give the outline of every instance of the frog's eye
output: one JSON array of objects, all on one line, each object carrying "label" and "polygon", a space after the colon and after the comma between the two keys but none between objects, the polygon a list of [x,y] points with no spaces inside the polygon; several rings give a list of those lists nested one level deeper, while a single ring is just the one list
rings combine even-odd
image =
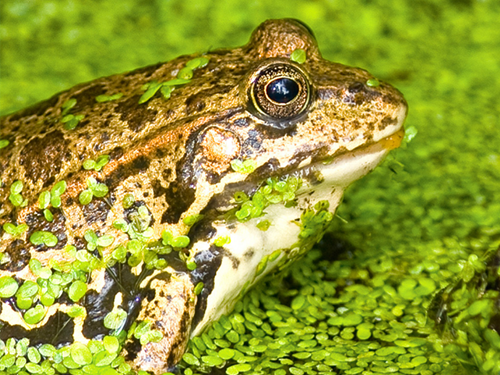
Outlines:
[{"label": "frog's eye", "polygon": [[310,87],[308,79],[305,74],[301,69],[290,63],[278,62],[261,68],[252,78],[249,94],[252,106],[257,111],[257,115],[262,115],[265,119],[278,120],[293,120],[305,111],[310,101]]}]

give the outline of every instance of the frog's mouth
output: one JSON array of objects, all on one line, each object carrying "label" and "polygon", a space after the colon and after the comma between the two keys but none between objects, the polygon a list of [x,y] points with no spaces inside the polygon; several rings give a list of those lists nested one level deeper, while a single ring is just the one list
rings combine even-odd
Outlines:
[{"label": "frog's mouth", "polygon": [[[315,192],[324,188],[331,188],[343,191],[349,184],[365,175],[375,168],[384,158],[390,151],[399,147],[404,137],[404,128],[400,129],[388,136],[377,141],[357,147],[351,150],[342,149],[336,151],[333,155],[324,157],[319,160],[311,160],[311,158],[302,162],[292,171],[280,176],[281,179],[285,179],[289,176],[293,176],[301,178],[305,183],[304,187],[298,194],[310,193],[311,191]],[[320,195],[331,194],[330,190],[324,192]]]}]

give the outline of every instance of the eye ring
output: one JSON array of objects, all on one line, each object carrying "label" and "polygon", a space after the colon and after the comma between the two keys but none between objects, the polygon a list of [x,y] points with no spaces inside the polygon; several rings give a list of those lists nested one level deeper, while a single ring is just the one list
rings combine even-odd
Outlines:
[{"label": "eye ring", "polygon": [[266,120],[273,120],[279,122],[292,122],[303,114],[310,103],[311,93],[311,87],[308,77],[304,71],[293,63],[288,61],[275,61],[260,68],[252,75],[249,90],[249,97],[251,106],[255,111],[257,116],[262,117]]}]

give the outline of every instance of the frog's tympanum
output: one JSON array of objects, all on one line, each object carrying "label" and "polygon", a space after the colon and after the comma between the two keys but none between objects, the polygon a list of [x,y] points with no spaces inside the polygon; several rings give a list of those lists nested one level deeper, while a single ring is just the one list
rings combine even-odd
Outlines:
[{"label": "frog's tympanum", "polygon": [[76,86],[30,108],[0,119],[0,299],[0,338],[11,346],[23,339],[25,344],[34,348],[56,368],[80,368],[91,363],[100,366],[130,365],[134,369],[160,374],[175,365],[182,356],[189,338],[199,334],[222,314],[229,312],[244,292],[264,276],[300,257],[318,240],[329,223],[346,187],[373,169],[401,141],[407,106],[401,94],[388,84],[378,81],[366,71],[323,60],[309,28],[294,20],[270,20],[257,27],[246,47],[181,57],[170,61]]}]

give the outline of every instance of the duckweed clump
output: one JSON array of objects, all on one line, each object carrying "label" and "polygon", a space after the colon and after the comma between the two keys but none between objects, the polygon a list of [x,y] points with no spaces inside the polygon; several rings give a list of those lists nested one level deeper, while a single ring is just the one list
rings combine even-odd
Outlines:
[{"label": "duckweed clump", "polygon": [[64,124],[63,127],[67,130],[73,130],[77,127],[79,123],[84,117],[84,115],[73,114],[69,113],[72,109],[77,103],[77,101],[75,98],[71,98],[64,103],[63,102],[61,115],[62,117],[60,121]]},{"label": "duckweed clump", "polygon": [[474,254],[470,255],[456,282],[451,284],[435,296],[429,309],[429,317],[436,324],[436,328],[442,335],[445,342],[449,344],[445,349],[456,357],[471,374],[475,371],[476,366],[485,374],[497,375],[500,371],[500,339],[499,332],[500,309],[498,303],[500,292],[498,285],[500,279],[499,264],[500,249],[489,252],[480,257]]},{"label": "duckweed clump", "polygon": [[295,205],[295,193],[302,185],[302,181],[299,177],[289,176],[284,179],[279,179],[274,177],[268,178],[262,186],[249,198],[244,192],[236,192],[234,195],[234,201],[239,205],[234,214],[237,220],[241,222],[245,222],[251,219],[264,215],[264,211],[269,205],[274,204],[281,203],[288,207]]},{"label": "duckweed clump", "polygon": [[198,57],[186,62],[185,67],[179,70],[175,79],[163,82],[159,82],[153,81],[143,85],[142,89],[145,91],[139,99],[139,104],[147,103],[159,90],[165,99],[169,99],[173,90],[178,86],[190,83],[193,76],[193,70],[204,67],[209,63],[209,59],[205,57]]},{"label": "duckweed clump", "polygon": [[[432,294],[436,286],[430,278],[407,277],[402,283],[394,275],[379,273],[375,279],[370,279],[367,270],[360,268],[351,260],[330,261],[317,249],[309,252],[302,261],[292,266],[285,276],[271,277],[250,292],[237,304],[233,313],[223,317],[199,337],[192,338],[181,365],[184,374],[210,374],[218,370],[229,375],[244,374],[371,374],[384,373],[415,374],[459,374],[461,369],[453,361],[452,355],[444,351],[435,352],[435,345],[440,345],[440,341],[426,324],[426,310],[421,305],[422,297]],[[390,258],[371,259],[381,268],[390,267]]]},{"label": "duckweed clump", "polygon": [[[18,340],[11,338],[5,341],[0,340],[0,374],[17,374],[21,375],[38,374],[50,375],[59,374],[88,374],[111,375],[132,374],[131,368],[119,354],[125,335],[118,336],[105,336],[101,341],[91,340],[86,344],[76,343],[58,349],[50,344],[31,346],[28,338]],[[145,330],[141,334],[142,338],[150,332]]]}]

